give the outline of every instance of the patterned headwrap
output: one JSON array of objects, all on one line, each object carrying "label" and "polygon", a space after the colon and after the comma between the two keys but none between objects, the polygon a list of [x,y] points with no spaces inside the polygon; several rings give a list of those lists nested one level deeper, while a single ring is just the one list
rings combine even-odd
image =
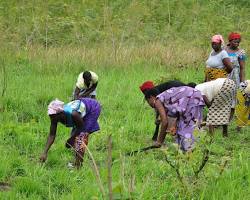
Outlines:
[{"label": "patterned headwrap", "polygon": [[155,87],[153,82],[151,81],[147,81],[145,82],[139,87],[142,92],[146,92],[144,91],[151,89]]},{"label": "patterned headwrap", "polygon": [[64,102],[61,101],[57,99],[56,99],[51,102],[50,103],[48,106],[48,115],[59,114],[57,113],[63,112]]},{"label": "patterned headwrap", "polygon": [[241,39],[241,35],[239,33],[233,32],[229,34],[228,39],[230,41],[236,39]]},{"label": "patterned headwrap", "polygon": [[250,104],[250,80],[246,80],[246,81],[240,83],[240,87],[239,88],[241,91],[245,99],[245,106],[248,106],[249,108]]},{"label": "patterned headwrap", "polygon": [[250,80],[246,80],[245,82],[247,82],[247,87],[244,89],[245,93],[250,95]]},{"label": "patterned headwrap", "polygon": [[223,47],[224,45],[224,41],[222,35],[214,35],[211,39],[211,41],[217,43],[221,43]]},{"label": "patterned headwrap", "polygon": [[250,95],[250,80],[247,80],[242,82],[241,81],[239,89],[242,91],[246,92],[244,93],[249,93]]}]

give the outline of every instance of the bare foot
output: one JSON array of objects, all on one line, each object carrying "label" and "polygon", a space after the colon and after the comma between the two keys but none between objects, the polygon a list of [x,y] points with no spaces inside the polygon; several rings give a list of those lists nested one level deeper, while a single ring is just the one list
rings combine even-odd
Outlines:
[{"label": "bare foot", "polygon": [[241,131],[241,127],[237,126],[236,129],[237,133],[240,133]]}]

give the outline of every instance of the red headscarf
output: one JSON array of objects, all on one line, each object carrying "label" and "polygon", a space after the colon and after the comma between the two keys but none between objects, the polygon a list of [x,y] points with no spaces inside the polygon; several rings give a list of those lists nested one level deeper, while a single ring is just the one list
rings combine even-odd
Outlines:
[{"label": "red headscarf", "polygon": [[239,33],[233,32],[229,34],[228,39],[230,41],[236,39],[241,39],[241,35]]},{"label": "red headscarf", "polygon": [[144,92],[146,90],[151,89],[155,87],[153,82],[151,81],[147,81],[145,82],[139,87],[142,92]]}]

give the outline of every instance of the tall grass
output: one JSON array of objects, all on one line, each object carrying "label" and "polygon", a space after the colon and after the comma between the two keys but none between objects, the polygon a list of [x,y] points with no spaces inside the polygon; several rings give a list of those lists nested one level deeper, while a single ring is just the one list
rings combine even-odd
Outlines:
[{"label": "tall grass", "polygon": [[126,0],[108,1],[89,0],[85,1],[44,1],[40,0],[36,1],[10,1],[4,0],[0,2],[0,15],[1,19],[0,24],[0,41],[16,48],[38,44],[42,45],[46,48],[53,46],[72,45],[92,47],[104,42],[104,44],[111,44],[118,49],[120,44],[144,44],[157,41],[167,45],[171,41],[179,41],[183,43],[188,41],[191,45],[204,46],[204,41],[213,34],[220,33],[226,36],[230,31],[240,31],[248,41],[249,23],[249,4],[248,0],[229,0],[225,1],[209,0],[193,0],[177,1],[179,0],[130,1]]},{"label": "tall grass", "polygon": [[[157,81],[161,77],[168,79],[175,76],[183,81],[198,81],[203,79],[203,67],[198,64],[194,64],[188,54],[186,61],[191,62],[182,67],[177,63],[172,65],[162,64],[159,60],[163,54],[155,54],[150,61],[150,51],[136,49],[131,55],[131,62],[126,64],[124,60],[107,60],[112,64],[104,66],[90,57],[95,54],[93,49],[83,55],[87,55],[83,60],[80,49],[76,50],[71,48],[65,53],[66,49],[57,48],[44,50],[38,48],[11,54],[6,54],[8,85],[5,96],[1,100],[1,122],[0,129],[2,160],[0,167],[0,180],[10,183],[12,187],[10,191],[0,193],[2,199],[102,199],[92,168],[87,164],[92,162],[89,157],[85,156],[83,168],[79,171],[69,171],[66,166],[67,162],[72,159],[71,153],[66,151],[64,147],[65,140],[68,136],[69,130],[63,126],[59,126],[56,142],[51,149],[47,163],[43,165],[38,164],[38,158],[43,149],[49,128],[49,120],[46,114],[48,102],[57,97],[67,102],[73,89],[78,73],[86,69],[93,69],[100,77],[100,82],[98,86],[98,99],[102,105],[102,112],[100,120],[101,132],[91,135],[89,147],[95,159],[100,172],[100,176],[104,185],[106,194],[108,194],[108,184],[107,180],[108,172],[106,167],[107,153],[107,147],[106,143],[108,135],[112,134],[112,154],[113,159],[112,174],[113,197],[123,199],[127,198],[142,199],[218,199],[223,197],[227,199],[246,198],[249,192],[247,185],[249,181],[249,161],[248,157],[249,135],[248,129],[242,134],[237,135],[234,131],[234,125],[231,126],[229,139],[223,139],[220,133],[216,135],[215,141],[211,149],[213,153],[196,183],[192,183],[187,191],[179,181],[174,170],[165,162],[165,153],[157,150],[132,157],[124,157],[125,152],[138,149],[151,143],[150,139],[152,135],[154,126],[153,122],[154,118],[153,111],[143,102],[143,98],[138,86],[144,81],[148,79]],[[184,159],[183,168],[185,179],[189,182],[189,174],[192,170],[184,166],[191,167]],[[173,54],[168,63],[174,62],[179,59],[179,54]],[[196,51],[198,63],[202,63],[202,51]],[[167,138],[167,144],[171,146],[171,138]],[[146,56],[139,52],[149,52]],[[226,166],[223,159],[228,159]],[[167,154],[172,152],[171,147]],[[93,62],[91,66],[89,62]]]}]

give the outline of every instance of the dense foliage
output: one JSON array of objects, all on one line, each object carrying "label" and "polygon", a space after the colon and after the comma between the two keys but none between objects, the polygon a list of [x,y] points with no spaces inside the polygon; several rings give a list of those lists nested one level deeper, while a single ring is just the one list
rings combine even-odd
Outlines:
[{"label": "dense foliage", "polygon": [[138,44],[159,41],[167,45],[171,41],[178,40],[182,42],[187,41],[199,46],[204,44],[204,40],[210,38],[211,34],[218,33],[226,35],[231,31],[239,31],[248,39],[250,11],[250,2],[247,0],[185,0],[181,1],[177,0],[154,0],[150,1],[146,0],[139,1],[131,0],[115,0],[117,1],[105,0],[101,1],[97,0],[58,1],[54,0],[42,1],[44,0],[30,1],[26,0],[18,1],[7,1],[5,0],[0,2],[0,22],[1,32],[0,37],[3,42],[14,43],[21,46],[39,44],[46,46],[66,45],[82,45],[86,46],[102,43],[133,43]]}]

